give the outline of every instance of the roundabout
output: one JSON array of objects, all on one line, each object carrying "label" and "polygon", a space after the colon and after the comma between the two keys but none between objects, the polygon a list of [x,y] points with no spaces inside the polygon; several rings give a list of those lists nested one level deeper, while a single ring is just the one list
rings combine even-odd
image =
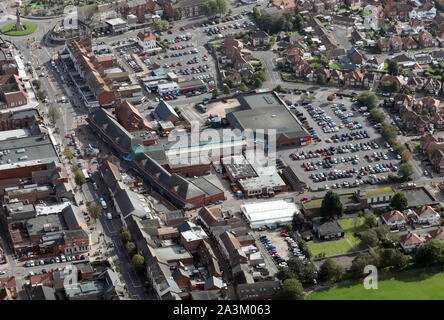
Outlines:
[{"label": "roundabout", "polygon": [[28,22],[22,22],[21,24],[22,28],[17,28],[17,24],[15,23],[11,23],[6,25],[1,28],[1,33],[2,33],[9,36],[21,36],[28,35],[34,33],[37,29],[38,28],[36,24]]}]

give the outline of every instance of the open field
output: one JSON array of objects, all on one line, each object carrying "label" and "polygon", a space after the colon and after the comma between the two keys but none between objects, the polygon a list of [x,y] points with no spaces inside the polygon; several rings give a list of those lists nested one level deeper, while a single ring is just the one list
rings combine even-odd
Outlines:
[{"label": "open field", "polygon": [[308,296],[307,300],[413,300],[417,299],[424,300],[444,300],[444,272],[434,273],[421,272],[412,274],[402,275],[391,279],[379,281],[377,290],[366,290],[362,283],[339,287],[334,287],[329,289],[314,292]]}]

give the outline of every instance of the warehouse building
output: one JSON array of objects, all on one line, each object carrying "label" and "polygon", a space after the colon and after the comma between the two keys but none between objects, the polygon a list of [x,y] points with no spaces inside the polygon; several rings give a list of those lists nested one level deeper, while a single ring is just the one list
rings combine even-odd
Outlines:
[{"label": "warehouse building", "polygon": [[287,224],[292,224],[295,215],[301,214],[295,203],[282,200],[272,200],[274,201],[256,202],[245,203],[240,206],[241,211],[249,223],[251,228],[256,229],[263,227],[268,227],[272,228],[276,227],[278,223],[282,225]]},{"label": "warehouse building", "polygon": [[[242,109],[243,110],[231,112],[227,114],[227,119],[232,126],[242,131],[250,129],[256,133],[260,130],[264,130],[264,139],[271,145],[281,146],[292,145],[300,146],[310,144],[311,142],[311,136],[275,92],[258,92],[253,94],[248,95],[238,98]],[[269,136],[271,130],[276,130],[276,137]]]}]

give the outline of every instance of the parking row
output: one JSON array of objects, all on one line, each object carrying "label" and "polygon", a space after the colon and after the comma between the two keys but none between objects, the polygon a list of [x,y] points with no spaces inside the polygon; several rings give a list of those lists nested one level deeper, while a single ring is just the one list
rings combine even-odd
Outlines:
[{"label": "parking row", "polygon": [[41,265],[45,265],[57,263],[72,262],[70,261],[82,260],[86,259],[86,256],[82,254],[68,255],[61,254],[60,256],[57,256],[49,258],[31,260],[27,260],[25,263],[26,268],[27,267],[33,267]]},{"label": "parking row", "polygon": [[[276,248],[271,242],[268,238],[268,237],[264,235],[259,238],[262,243],[269,254],[272,256],[273,260],[278,266],[283,267],[287,267],[287,263],[285,261],[278,253]],[[288,233],[285,235],[288,236]]]}]

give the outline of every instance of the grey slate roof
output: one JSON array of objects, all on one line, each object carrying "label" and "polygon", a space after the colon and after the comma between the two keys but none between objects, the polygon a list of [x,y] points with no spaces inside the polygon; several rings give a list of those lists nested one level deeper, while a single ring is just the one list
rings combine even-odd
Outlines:
[{"label": "grey slate roof", "polygon": [[112,139],[117,145],[126,150],[130,150],[131,146],[135,146],[141,144],[141,139],[136,138],[122,126],[112,114],[102,108],[94,108],[91,112],[91,116],[98,127],[105,133],[107,137]]},{"label": "grey slate roof", "polygon": [[86,225],[86,223],[83,217],[83,215],[79,207],[75,206],[71,204],[62,210],[62,215],[66,223],[66,224],[70,230],[75,229],[77,229],[83,225],[87,226]]},{"label": "grey slate roof", "polygon": [[174,115],[175,117],[179,118],[179,117],[173,107],[166,102],[164,101],[160,101],[160,102],[157,107],[156,106],[155,112],[161,120],[167,120],[170,115]]},{"label": "grey slate roof", "polygon": [[125,189],[118,192],[115,196],[115,200],[124,218],[126,218],[130,215],[135,215],[141,218],[147,215],[146,214],[145,210],[137,194],[131,190]]},{"label": "grey slate roof", "polygon": [[324,223],[318,226],[317,229],[319,233],[322,237],[322,235],[334,234],[343,233],[344,231],[337,221],[332,220]]}]

